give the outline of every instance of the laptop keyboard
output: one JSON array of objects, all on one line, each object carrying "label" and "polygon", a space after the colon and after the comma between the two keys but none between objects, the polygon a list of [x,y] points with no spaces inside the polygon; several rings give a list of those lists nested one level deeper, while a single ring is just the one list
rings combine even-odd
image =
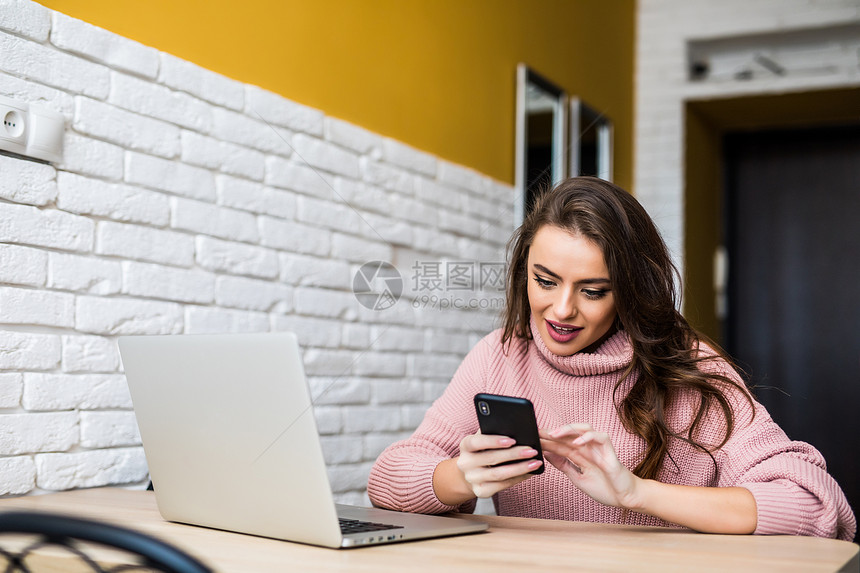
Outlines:
[{"label": "laptop keyboard", "polygon": [[400,529],[404,528],[401,526],[364,521],[344,518],[339,518],[341,530],[343,534],[359,533],[364,532],[389,530],[394,529]]}]

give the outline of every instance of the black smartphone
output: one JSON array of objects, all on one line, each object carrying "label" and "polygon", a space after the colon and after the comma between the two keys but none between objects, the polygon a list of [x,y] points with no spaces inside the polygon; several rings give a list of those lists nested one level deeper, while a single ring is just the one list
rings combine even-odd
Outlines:
[{"label": "black smartphone", "polygon": [[[482,393],[478,393],[474,398],[475,407],[480,429],[482,434],[502,435],[514,439],[518,445],[530,446],[539,452],[535,458],[543,461],[543,457],[533,404],[528,400],[524,398]],[[544,471],[544,464],[530,473],[539,474]],[[504,464],[515,463],[520,460],[504,462]]]}]

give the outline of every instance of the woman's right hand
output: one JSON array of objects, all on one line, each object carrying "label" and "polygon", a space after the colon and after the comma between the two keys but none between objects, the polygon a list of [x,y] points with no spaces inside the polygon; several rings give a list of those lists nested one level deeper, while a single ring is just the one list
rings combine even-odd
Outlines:
[{"label": "woman's right hand", "polygon": [[[460,442],[460,454],[456,464],[474,495],[480,498],[486,498],[515,485],[531,477],[530,472],[541,466],[542,460],[530,459],[537,455],[537,451],[528,446],[515,446],[515,441],[508,437],[496,435],[484,435],[479,433],[467,436]],[[518,463],[497,465],[511,460]]]},{"label": "woman's right hand", "polygon": [[[530,472],[540,467],[543,461],[531,459],[538,454],[533,448],[526,446],[515,446],[515,441],[508,437],[496,435],[483,435],[479,433],[464,437],[460,443],[460,455],[455,458],[447,459],[438,464],[433,474],[433,486],[436,496],[442,503],[452,506],[459,505],[477,497],[485,498],[517,484],[531,477]],[[500,466],[496,465],[507,460],[519,462]]]}]

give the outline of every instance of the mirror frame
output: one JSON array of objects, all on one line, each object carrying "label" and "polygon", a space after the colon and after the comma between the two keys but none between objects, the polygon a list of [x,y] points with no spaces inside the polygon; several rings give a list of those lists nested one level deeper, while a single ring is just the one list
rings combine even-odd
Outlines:
[{"label": "mirror frame", "polygon": [[565,91],[521,62],[517,67],[515,170],[515,187],[514,226],[519,227],[525,216],[527,185],[526,153],[528,138],[528,117],[526,112],[527,90],[529,84],[534,85],[554,98],[553,110],[552,167],[551,181],[553,185],[561,181],[567,176],[569,160],[565,158],[567,151],[567,132],[568,98]]},{"label": "mirror frame", "polygon": [[606,115],[597,111],[577,97],[571,97],[570,101],[569,124],[569,160],[568,173],[577,174],[581,173],[580,133],[583,128],[581,124],[582,112],[586,110],[598,118],[597,133],[597,176],[608,181],[613,181],[613,159],[614,131],[612,122]]}]

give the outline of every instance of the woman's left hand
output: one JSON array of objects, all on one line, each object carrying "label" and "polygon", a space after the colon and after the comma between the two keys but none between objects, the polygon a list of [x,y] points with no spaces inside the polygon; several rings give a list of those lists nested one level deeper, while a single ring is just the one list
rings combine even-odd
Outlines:
[{"label": "woman's left hand", "polygon": [[636,476],[620,462],[607,434],[595,431],[589,423],[565,425],[550,431],[540,430],[541,444],[547,461],[565,474],[575,486],[593,499],[606,505],[634,509],[638,508],[637,495],[637,487],[642,480]]}]

